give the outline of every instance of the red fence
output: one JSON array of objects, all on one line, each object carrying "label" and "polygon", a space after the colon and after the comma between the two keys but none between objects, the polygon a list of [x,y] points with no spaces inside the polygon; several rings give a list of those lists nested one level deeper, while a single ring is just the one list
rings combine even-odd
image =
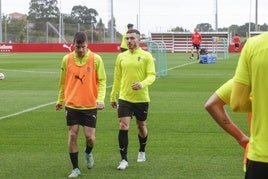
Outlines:
[{"label": "red fence", "polygon": [[[72,44],[62,44],[56,43],[42,44],[44,43],[36,44],[23,44],[17,43],[19,44],[13,43],[0,43],[0,53],[3,52],[65,52],[72,51],[73,49]],[[98,44],[89,44],[89,47],[92,51],[97,52],[120,52],[119,46],[121,45],[117,43],[100,43]],[[235,52],[234,50],[234,46],[235,45],[231,44],[229,46],[229,52]],[[243,46],[241,45],[238,51],[240,52]],[[144,48],[144,44],[141,44],[141,45],[146,51],[146,48]]]},{"label": "red fence", "polygon": [[[46,44],[42,43],[38,44],[23,44],[17,43],[19,44],[13,43],[0,43],[0,52],[65,52],[72,51],[73,49],[72,44],[66,44],[52,43]],[[111,44],[105,43],[102,43],[98,44],[90,44],[88,45],[91,50],[95,52],[119,52],[119,48],[120,44],[116,43],[109,43]]]}]

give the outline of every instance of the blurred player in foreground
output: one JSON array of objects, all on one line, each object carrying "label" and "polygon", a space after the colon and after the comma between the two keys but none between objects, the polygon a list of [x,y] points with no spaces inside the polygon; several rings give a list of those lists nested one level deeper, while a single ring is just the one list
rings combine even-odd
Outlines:
[{"label": "blurred player in foreground", "polygon": [[[247,160],[247,156],[249,137],[242,132],[233,122],[229,116],[225,109],[225,105],[230,105],[230,100],[233,83],[232,79],[223,84],[219,89],[217,89],[215,93],[211,95],[205,105],[205,108],[218,125],[223,129],[236,140],[239,144],[239,145],[245,149],[245,152],[243,160],[243,167],[244,171],[246,171],[245,166],[245,164]],[[248,116],[248,121],[249,127],[250,129],[251,119],[251,113],[249,113]]]},{"label": "blurred player in foreground", "polygon": [[[267,91],[268,87],[268,83],[267,79],[268,73],[268,42],[268,32],[263,32],[263,33],[247,39],[247,41],[244,46],[240,55],[237,67],[233,79],[234,81],[232,91],[230,104],[233,111],[240,112],[252,112],[252,118],[250,134],[250,138],[247,158],[247,166],[245,178],[247,179],[251,179],[268,178],[268,114],[267,110],[268,104],[268,95]],[[251,102],[248,97],[251,92],[253,97]]]},{"label": "blurred player in foreground", "polygon": [[226,111],[224,107],[226,105],[230,105],[230,100],[231,92],[233,84],[233,80],[231,79],[224,84],[218,89],[216,91],[208,100],[205,105],[205,108],[211,116],[218,124],[221,128],[222,128],[229,134],[234,137],[241,147],[246,148],[246,146],[249,140],[248,136],[245,135],[233,122]]}]

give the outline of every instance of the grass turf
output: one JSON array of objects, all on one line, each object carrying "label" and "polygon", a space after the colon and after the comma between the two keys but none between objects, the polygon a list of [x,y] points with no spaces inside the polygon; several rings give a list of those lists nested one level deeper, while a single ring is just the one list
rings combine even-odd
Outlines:
[{"label": "grass turf", "polygon": [[[136,163],[138,148],[137,132],[134,120],[132,121],[129,136],[129,168],[124,171],[115,170],[120,160],[117,141],[118,125],[116,111],[109,106],[109,98],[112,82],[114,65],[116,54],[112,53],[100,53],[104,61],[108,79],[107,84],[106,109],[99,112],[96,134],[97,141],[93,151],[95,160],[95,167],[89,171],[85,166],[83,153],[84,145],[84,138],[81,129],[79,136],[79,163],[82,173],[81,178],[173,178],[197,179],[210,178],[216,179],[224,178],[242,178],[244,174],[242,169],[243,149],[215,123],[204,109],[204,104],[211,94],[222,84],[233,76],[239,55],[230,53],[230,60],[219,60],[214,64],[199,64],[189,60],[189,54],[177,53],[167,54],[168,64],[168,77],[157,79],[150,89],[151,100],[148,119],[149,139],[146,150],[147,161],[143,163]],[[0,178],[40,178],[66,178],[71,171],[71,167],[67,147],[67,129],[63,111],[56,113],[54,104],[57,98],[60,63],[63,53],[1,53],[0,58],[0,72],[4,73],[6,78],[0,81],[0,145],[0,154],[1,158],[0,167]],[[233,113],[227,108],[233,120],[247,133],[247,122],[246,115]]]}]

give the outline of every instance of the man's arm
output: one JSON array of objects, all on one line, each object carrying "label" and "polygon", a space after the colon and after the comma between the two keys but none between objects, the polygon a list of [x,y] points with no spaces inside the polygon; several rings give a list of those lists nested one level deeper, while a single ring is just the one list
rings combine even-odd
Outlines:
[{"label": "man's arm", "polygon": [[97,102],[104,102],[105,97],[106,93],[106,74],[104,64],[102,59],[99,55],[95,54],[95,61],[97,62],[97,66],[96,70],[98,83],[98,95]]},{"label": "man's arm", "polygon": [[148,54],[148,61],[146,69],[146,74],[147,74],[146,78],[142,81],[141,80],[141,85],[142,89],[144,87],[146,87],[150,85],[154,82],[156,77],[155,66],[153,56],[150,54]]},{"label": "man's arm", "polygon": [[234,81],[231,95],[230,105],[233,111],[238,112],[251,112],[251,102],[249,96],[251,91],[250,86],[240,83]]},{"label": "man's arm", "polygon": [[113,84],[110,96],[110,102],[113,108],[117,107],[117,102],[116,104],[117,99],[117,95],[119,94],[121,83],[121,76],[122,78],[121,73],[120,62],[119,57],[117,57],[115,66],[114,71],[114,75]]},{"label": "man's arm", "polygon": [[219,126],[223,129],[230,135],[234,138],[235,138],[239,145],[245,148],[249,140],[248,136],[245,135],[233,122],[226,111],[224,107],[226,105],[224,101],[223,102],[215,92],[208,100],[205,105],[205,108],[207,111]]},{"label": "man's arm", "polygon": [[68,57],[69,56],[65,56],[62,61],[61,68],[59,83],[59,87],[58,98],[56,104],[56,110],[58,110],[62,109],[63,104],[65,99],[64,94],[65,76],[66,78],[66,65]]}]

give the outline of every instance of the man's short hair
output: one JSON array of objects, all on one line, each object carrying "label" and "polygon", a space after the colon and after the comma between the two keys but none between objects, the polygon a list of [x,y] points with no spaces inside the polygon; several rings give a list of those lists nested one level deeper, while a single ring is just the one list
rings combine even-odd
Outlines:
[{"label": "man's short hair", "polygon": [[134,25],[129,23],[128,25],[127,23],[127,28],[130,29],[128,28],[133,28]]},{"label": "man's short hair", "polygon": [[83,32],[77,32],[74,36],[73,40],[73,44],[81,44],[85,42],[87,42],[87,37],[85,33]]},{"label": "man's short hair", "polygon": [[126,32],[127,34],[134,33],[138,35],[140,35],[140,32],[138,30],[134,29],[131,29]]}]

